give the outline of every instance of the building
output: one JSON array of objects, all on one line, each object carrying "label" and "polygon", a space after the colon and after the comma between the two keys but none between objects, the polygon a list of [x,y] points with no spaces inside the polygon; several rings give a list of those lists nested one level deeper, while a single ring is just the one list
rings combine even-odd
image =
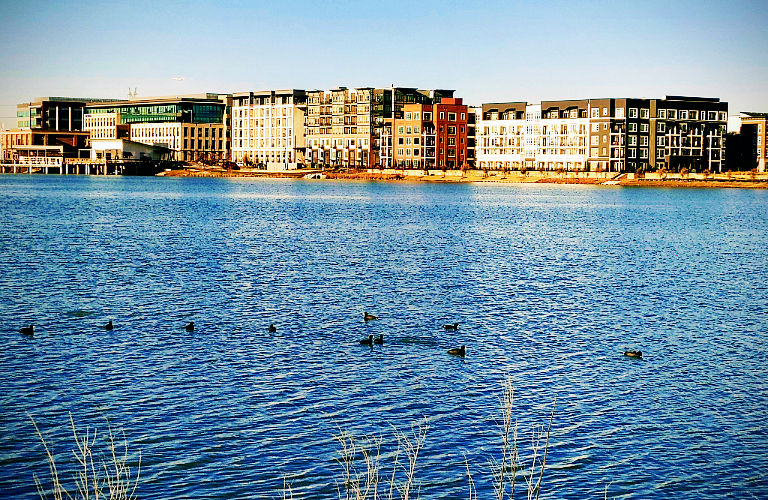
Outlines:
[{"label": "building", "polygon": [[305,160],[305,118],[307,106],[307,99],[305,91],[295,89],[236,93],[232,95],[232,135],[231,160],[241,164],[261,165],[276,170],[294,168],[298,162],[303,164]]},{"label": "building", "polygon": [[171,149],[164,147],[135,142],[124,139],[91,139],[91,154],[90,159],[95,160],[105,160],[109,161],[116,160],[164,160],[171,159],[174,153]]},{"label": "building", "polygon": [[306,155],[308,163],[347,168],[372,168],[382,165],[382,139],[386,119],[392,119],[393,115],[401,116],[406,106],[414,104],[430,104],[453,96],[453,90],[420,90],[415,88],[403,87],[378,88],[366,87],[351,89],[339,87],[329,91],[315,90],[307,92]]},{"label": "building", "polygon": [[766,172],[766,161],[768,158],[768,152],[766,149],[766,141],[768,138],[768,113],[746,112],[740,113],[741,125],[740,129],[742,164],[746,163],[745,169],[750,170],[755,167],[759,172]]},{"label": "building", "polygon": [[471,120],[468,106],[464,105],[461,98],[441,97],[438,102],[430,104],[406,104],[395,114],[395,118],[385,119],[380,146],[381,165],[388,168],[445,169],[469,168],[468,157],[468,124]]},{"label": "building", "polygon": [[84,127],[95,139],[127,139],[134,142],[165,147],[174,151],[173,158],[180,161],[210,162],[223,161],[229,158],[229,146],[226,119],[228,94],[206,94],[132,99],[127,101],[107,102],[89,102],[85,108]]},{"label": "building", "polygon": [[727,120],[727,104],[716,98],[666,96],[662,99],[643,99],[621,98],[556,101],[542,101],[539,105],[519,102],[485,104],[477,117],[477,160],[479,168],[527,168],[545,170],[632,172],[658,169],[721,172],[722,168],[722,149]]},{"label": "building", "polygon": [[78,150],[87,148],[89,133],[83,129],[84,108],[87,102],[114,102],[108,99],[57,97],[38,97],[31,101],[17,105],[17,128],[3,131],[0,144],[4,161],[19,161],[20,151],[27,151],[31,147],[51,146],[53,151],[60,151],[64,157],[74,157],[78,155]]}]

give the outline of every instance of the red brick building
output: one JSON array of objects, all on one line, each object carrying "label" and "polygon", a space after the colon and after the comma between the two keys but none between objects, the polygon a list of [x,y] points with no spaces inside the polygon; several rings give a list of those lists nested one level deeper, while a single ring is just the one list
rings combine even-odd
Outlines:
[{"label": "red brick building", "polygon": [[442,98],[439,103],[429,104],[406,104],[394,119],[386,119],[381,144],[381,154],[382,166],[386,168],[443,169],[453,169],[460,168],[467,163],[468,129],[468,107],[462,103],[462,98]]}]

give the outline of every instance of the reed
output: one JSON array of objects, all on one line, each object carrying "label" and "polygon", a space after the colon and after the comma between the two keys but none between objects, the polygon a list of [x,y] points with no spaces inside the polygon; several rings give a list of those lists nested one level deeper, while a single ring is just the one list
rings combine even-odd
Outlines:
[{"label": "reed", "polygon": [[33,417],[28,415],[44,448],[50,475],[50,485],[46,487],[37,475],[33,476],[40,499],[47,500],[50,496],[55,500],[107,500],[134,500],[140,476],[141,464],[141,453],[139,452],[135,478],[129,463],[128,445],[124,432],[120,431],[123,440],[118,441],[118,436],[107,419],[108,431],[106,441],[106,453],[100,453],[97,447],[97,430],[86,427],[85,432],[78,432],[72,415],[70,412],[70,422],[76,447],[71,450],[75,460],[73,465],[75,469],[68,489],[60,473],[53,453]]},{"label": "reed", "polygon": [[[393,465],[387,479],[382,481],[382,439],[368,436],[358,439],[348,432],[340,431],[335,437],[340,446],[338,462],[342,468],[341,481],[337,486],[339,500],[407,500],[420,497],[420,489],[415,479],[417,471],[417,460],[426,438],[428,423],[425,417],[423,422],[413,426],[410,435],[394,429],[397,445],[392,458]],[[523,483],[527,500],[535,500],[539,498],[548,456],[549,441],[556,403],[554,402],[547,426],[539,425],[532,428],[530,445],[524,448],[525,456],[521,456],[521,447],[519,443],[518,423],[514,418],[514,388],[510,378],[504,383],[500,403],[501,412],[500,431],[500,456],[489,458],[488,465],[493,477],[494,496],[496,500],[516,499],[516,484]],[[469,489],[469,500],[477,500],[477,493],[469,462],[465,455],[465,465]]]}]

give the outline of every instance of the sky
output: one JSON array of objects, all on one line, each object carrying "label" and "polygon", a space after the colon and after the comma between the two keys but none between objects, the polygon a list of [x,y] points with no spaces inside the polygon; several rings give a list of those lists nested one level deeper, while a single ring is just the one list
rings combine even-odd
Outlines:
[{"label": "sky", "polygon": [[623,97],[661,98],[665,95],[715,96],[729,103],[729,112],[752,111],[768,112],[768,3],[764,1],[529,1],[503,0],[388,1],[376,2],[339,0],[301,1],[122,1],[0,0],[0,120],[9,128],[15,126],[15,105],[42,96],[126,98],[130,86],[141,97],[207,92],[227,93],[274,89],[329,89],[334,87],[391,86],[452,89],[470,106],[491,102]]}]

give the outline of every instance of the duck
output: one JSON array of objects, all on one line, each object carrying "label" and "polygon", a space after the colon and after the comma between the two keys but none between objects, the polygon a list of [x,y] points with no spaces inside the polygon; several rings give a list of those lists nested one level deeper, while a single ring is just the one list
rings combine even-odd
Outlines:
[{"label": "duck", "polygon": [[374,344],[383,345],[384,341],[383,338],[383,334],[379,334],[379,337],[373,340]]},{"label": "duck", "polygon": [[642,358],[642,352],[640,351],[624,351],[624,356],[636,358]]},{"label": "duck", "polygon": [[448,353],[449,354],[463,357],[464,355],[465,357],[465,346],[463,345],[459,348],[454,348],[447,351]]},{"label": "duck", "polygon": [[364,319],[365,321],[376,320],[378,319],[378,317],[374,315],[370,314],[366,311],[364,313]]},{"label": "duck", "polygon": [[447,324],[443,325],[443,327],[445,330],[456,331],[458,330],[458,327],[459,323],[457,322],[452,324]]},{"label": "duck", "polygon": [[272,324],[270,324],[269,329],[268,328],[269,333],[276,333],[276,327]]},{"label": "duck", "polygon": [[194,323],[195,322],[191,321],[185,327],[186,331],[190,332],[194,331]]},{"label": "duck", "polygon": [[24,327],[19,330],[19,332],[25,335],[33,335],[34,333],[34,325],[32,324],[31,323],[29,327]]},{"label": "duck", "polygon": [[360,344],[363,345],[368,345],[372,346],[373,344],[373,335],[368,335],[370,336],[366,339],[360,340]]},{"label": "duck", "polygon": [[105,330],[113,330],[113,324],[112,320],[109,320],[109,321],[104,327]]}]

